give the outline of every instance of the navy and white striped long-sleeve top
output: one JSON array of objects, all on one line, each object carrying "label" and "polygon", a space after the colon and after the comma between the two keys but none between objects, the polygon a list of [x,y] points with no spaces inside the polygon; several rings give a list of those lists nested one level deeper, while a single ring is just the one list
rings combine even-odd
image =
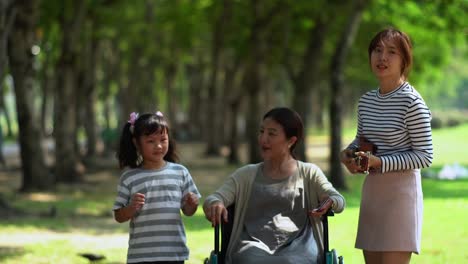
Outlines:
[{"label": "navy and white striped long-sleeve top", "polygon": [[404,82],[399,88],[385,95],[380,94],[377,90],[373,90],[363,95],[359,101],[358,108],[358,127],[356,139],[347,148],[358,148],[358,138],[362,135],[377,146],[377,151],[375,155],[380,157],[382,162],[381,173],[392,171],[423,168],[431,165],[433,158],[432,136],[430,123],[431,119],[431,113],[420,94],[408,83]]}]

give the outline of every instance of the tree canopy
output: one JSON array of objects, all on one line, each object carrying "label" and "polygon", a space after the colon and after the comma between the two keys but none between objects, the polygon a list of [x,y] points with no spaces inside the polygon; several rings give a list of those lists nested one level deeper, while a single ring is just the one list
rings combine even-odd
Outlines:
[{"label": "tree canopy", "polygon": [[[13,49],[2,48],[6,56],[0,56],[1,78],[14,78],[13,85],[30,87],[32,93],[25,95],[17,89],[2,89],[3,96],[14,91],[17,104],[27,97],[37,103],[28,110],[41,116],[41,137],[53,135],[57,150],[56,159],[60,159],[53,171],[55,181],[80,181],[79,163],[87,164],[97,154],[95,147],[103,135],[107,138],[118,133],[131,111],[163,111],[170,119],[176,137],[180,140],[201,140],[207,142],[207,153],[218,154],[222,145],[230,146],[230,162],[239,162],[236,146],[245,138],[251,147],[249,161],[256,160],[255,145],[257,125],[263,112],[272,106],[285,105],[296,109],[304,117],[307,128],[321,128],[328,122],[330,97],[336,96],[330,87],[333,59],[346,36],[346,27],[353,15],[358,15],[356,34],[347,38],[352,42],[340,53],[346,63],[339,70],[343,79],[338,95],[344,98],[341,113],[354,113],[358,97],[365,91],[377,87],[369,67],[367,46],[375,33],[386,27],[395,27],[409,34],[414,47],[414,64],[409,80],[421,93],[430,107],[437,109],[457,107],[466,109],[468,70],[466,14],[468,7],[466,0],[434,1],[373,0],[337,1],[282,0],[267,1],[249,0],[177,0],[173,1],[157,0],[131,1],[119,0],[77,1],[35,1],[26,6],[17,1],[4,1],[1,10],[0,38],[4,41],[16,37],[10,46],[23,41],[11,32],[29,32],[24,41],[29,46],[20,51],[32,60],[14,64]],[[30,74],[14,70],[28,65],[34,72]],[[43,187],[31,181],[26,183],[25,189]],[[39,14],[29,18],[28,23],[20,23],[28,14]],[[22,130],[20,115],[21,110],[17,110],[18,126]],[[33,146],[40,143],[28,141],[20,143]],[[352,118],[354,114],[344,114],[344,118]],[[301,155],[307,159],[304,146]],[[112,151],[112,143],[105,145]],[[356,9],[361,4],[362,12]]]}]

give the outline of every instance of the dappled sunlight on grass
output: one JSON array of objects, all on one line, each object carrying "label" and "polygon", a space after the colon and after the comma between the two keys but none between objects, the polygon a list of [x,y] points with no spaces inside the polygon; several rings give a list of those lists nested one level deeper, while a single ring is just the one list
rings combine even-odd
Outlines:
[{"label": "dappled sunlight on grass", "polygon": [[7,245],[9,246],[0,246],[0,262],[4,263],[4,260],[7,259],[15,258],[23,255],[26,253],[23,247],[21,246]]},{"label": "dappled sunlight on grass", "polygon": [[[126,250],[124,253],[122,248],[126,248],[128,236],[126,233],[102,235],[99,236],[80,233],[59,233],[48,231],[42,231],[40,232],[30,232],[24,233],[18,232],[8,233],[7,238],[0,234],[0,260],[4,257],[4,263],[89,263],[87,260],[79,256],[78,253],[85,252],[91,252],[105,255],[107,259],[115,261],[125,259]],[[16,249],[13,253],[1,249],[8,248]],[[8,241],[8,246],[3,245]],[[111,250],[114,254],[108,254]],[[125,263],[122,261],[115,263]],[[115,252],[121,252],[116,254]]]},{"label": "dappled sunlight on grass", "polygon": [[58,200],[58,199],[57,195],[48,193],[31,193],[25,196],[28,197],[29,200],[36,202],[54,202]]}]

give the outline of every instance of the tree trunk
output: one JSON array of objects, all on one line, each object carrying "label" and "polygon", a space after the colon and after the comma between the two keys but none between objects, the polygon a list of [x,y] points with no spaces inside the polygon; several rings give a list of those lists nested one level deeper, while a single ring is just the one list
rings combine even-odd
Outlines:
[{"label": "tree trunk", "polygon": [[248,50],[246,64],[246,70],[244,74],[243,83],[246,88],[246,95],[248,96],[247,123],[247,138],[249,153],[248,163],[255,163],[261,160],[260,151],[257,140],[259,125],[262,117],[260,111],[264,111],[264,107],[261,108],[259,98],[260,92],[264,90],[261,75],[265,62],[265,57],[268,51],[265,48],[265,38],[275,15],[281,12],[284,7],[283,1],[277,1],[274,6],[267,10],[265,8],[267,6],[264,1],[250,0],[251,15],[250,32],[247,45]]},{"label": "tree trunk", "polygon": [[33,62],[35,58],[31,51],[35,41],[35,33],[39,8],[38,1],[16,1],[17,14],[14,24],[14,29],[10,35],[8,40],[8,52],[11,71],[14,81],[14,85],[16,100],[16,108],[18,119],[19,133],[20,153],[23,175],[23,179],[21,190],[26,191],[38,189],[43,190],[49,189],[53,186],[54,181],[45,164],[43,153],[41,147],[41,135],[37,120],[38,117],[34,116],[35,111],[33,101],[34,80]]},{"label": "tree trunk", "polygon": [[[296,76],[292,76],[294,87],[294,92],[293,105],[298,113],[302,118],[304,126],[304,132],[306,132],[309,127],[309,115],[311,108],[311,104],[313,89],[318,86],[314,85],[318,82],[317,72],[319,72],[320,64],[324,53],[323,48],[326,38],[328,30],[327,22],[319,18],[315,27],[310,29],[308,43],[304,56],[302,67]],[[296,158],[303,160],[307,160],[306,150],[307,142],[307,135],[305,134],[302,142],[298,144],[296,151],[298,157]],[[288,72],[292,72],[291,68]]]},{"label": "tree trunk", "polygon": [[312,96],[310,111],[311,109],[311,118],[309,119],[312,123],[312,124],[316,129],[320,131],[324,129],[325,127],[324,122],[324,112],[326,112],[328,104],[327,105],[326,101],[324,105],[324,97],[325,97],[323,89],[324,83],[319,81],[318,83],[313,83],[312,85],[316,87],[312,88],[311,98]]},{"label": "tree trunk", "polygon": [[204,113],[203,109],[199,110],[202,106],[202,98],[201,96],[204,85],[204,78],[203,74],[204,68],[202,64],[200,59],[198,63],[194,65],[186,65],[186,71],[188,76],[189,82],[189,110],[188,114],[189,116],[188,121],[189,138],[195,140],[201,140],[201,131],[203,131],[201,124],[203,123],[202,115],[199,113]]},{"label": "tree trunk", "polygon": [[[85,129],[86,139],[86,159],[89,160],[95,158],[96,154],[97,136],[96,104],[97,103],[96,86],[96,74],[97,54],[98,40],[96,34],[93,30],[94,24],[91,25],[92,28],[90,33],[91,35],[89,43],[89,47],[87,49],[87,54],[85,57],[87,62],[84,70],[85,74],[85,85],[84,90],[87,92],[83,95],[85,96],[84,113],[84,120],[83,124]],[[94,23],[94,21],[90,21],[90,23]]]},{"label": "tree trunk", "polygon": [[63,54],[57,66],[58,77],[54,109],[55,109],[54,134],[56,144],[55,153],[56,160],[55,165],[55,173],[59,182],[75,182],[79,181],[79,176],[76,170],[76,166],[78,161],[78,156],[76,150],[76,141],[75,134],[77,126],[76,113],[76,96],[75,89],[76,81],[73,64],[74,58],[71,58],[72,54]]},{"label": "tree trunk", "polygon": [[[109,40],[111,41],[100,42],[100,46],[98,50],[100,55],[102,70],[108,74],[103,75],[101,82],[102,86],[103,115],[105,122],[104,128],[101,133],[101,136],[104,143],[104,154],[109,155],[114,153],[118,144],[116,134],[120,133],[120,131],[116,132],[111,125],[112,114],[115,115],[116,120],[121,120],[118,111],[114,111],[112,106],[114,102],[114,98],[111,92],[111,86],[113,82],[120,84],[118,76],[120,76],[118,73],[121,68],[119,64],[120,59],[120,55],[116,46],[116,41]],[[116,126],[120,128],[120,121]]]},{"label": "tree trunk", "polygon": [[140,112],[139,105],[140,104],[136,104],[137,100],[135,92],[131,87],[137,87],[136,80],[138,77],[138,69],[137,67],[139,59],[141,55],[141,49],[133,48],[130,56],[126,55],[128,57],[128,64],[129,66],[125,67],[125,63],[122,61],[126,59],[122,55],[121,61],[118,68],[118,74],[115,76],[118,76],[120,89],[118,91],[118,100],[121,112],[121,115],[118,120],[118,124],[119,128],[125,124],[121,122],[127,121],[131,112]]},{"label": "tree trunk", "polygon": [[51,102],[50,98],[53,98],[53,91],[52,87],[54,87],[54,82],[53,71],[51,63],[51,56],[45,56],[42,70],[41,79],[42,77],[41,84],[41,92],[42,98],[40,114],[41,130],[43,136],[47,136],[50,132],[47,126],[47,122],[51,120],[47,119],[51,116],[50,108],[53,101]]},{"label": "tree trunk", "polygon": [[85,14],[85,2],[79,1],[70,2],[65,0],[64,5],[62,21],[62,34],[61,53],[57,65],[57,71],[58,78],[56,90],[54,132],[56,142],[55,146],[56,150],[55,169],[56,176],[58,181],[71,183],[81,181],[81,175],[78,171],[78,154],[75,148],[76,139],[75,134],[77,127],[76,102],[76,62],[78,55],[77,45]]},{"label": "tree trunk", "polygon": [[347,189],[346,183],[343,172],[339,156],[341,151],[342,140],[341,136],[342,126],[342,89],[344,81],[343,72],[347,53],[353,42],[361,20],[362,13],[367,3],[367,0],[358,0],[354,2],[354,6],[348,20],[345,25],[344,30],[339,38],[338,44],[332,59],[331,68],[331,92],[330,115],[331,136],[330,141],[330,168],[331,182],[336,188],[343,189]]},{"label": "tree trunk", "polygon": [[245,84],[248,103],[247,116],[247,139],[249,154],[248,163],[258,163],[261,159],[260,151],[258,145],[258,133],[260,118],[261,118],[259,102],[259,96],[262,86],[260,75],[260,69],[263,61],[263,57],[261,45],[261,34],[265,27],[268,20],[261,20],[260,15],[260,3],[256,0],[251,0],[252,16],[251,31],[248,44],[249,50],[249,54],[246,72],[244,75],[244,84]]},{"label": "tree trunk", "polygon": [[227,13],[231,11],[228,8],[227,1],[223,1],[222,8],[222,12],[219,13],[213,27],[211,62],[212,63],[208,90],[208,101],[210,102],[207,106],[207,116],[211,117],[207,125],[207,147],[205,153],[208,155],[212,155],[216,156],[220,154],[220,137],[221,131],[218,131],[221,115],[219,104],[218,83],[221,53],[224,41],[224,32],[226,23]]},{"label": "tree trunk", "polygon": [[[4,0],[0,2],[0,110],[3,111],[7,125],[7,136],[11,137],[13,135],[11,127],[11,122],[8,111],[8,108],[6,107],[4,93],[4,82],[5,70],[7,67],[8,61],[7,54],[8,44],[7,46],[8,39],[14,23],[17,12],[12,0]],[[3,151],[0,148],[0,153],[1,159],[4,163]],[[1,140],[3,140],[3,133]],[[4,131],[0,131],[1,134]],[[0,147],[2,146],[0,143]]]},{"label": "tree trunk", "polygon": [[111,108],[112,110],[111,103],[111,88],[112,78],[116,77],[114,73],[115,72],[114,68],[118,67],[118,65],[112,65],[110,61],[109,62],[107,58],[102,58],[103,62],[102,64],[103,66],[103,70],[109,72],[109,73],[104,75],[101,83],[102,85],[103,108],[104,119],[105,121],[104,129],[109,130],[111,129]]},{"label": "tree trunk", "polygon": [[239,112],[240,105],[241,101],[239,96],[239,100],[233,100],[230,104],[230,115],[231,121],[229,143],[228,143],[230,152],[229,150],[228,163],[231,164],[236,164],[234,165],[240,164],[241,161],[239,155],[239,150],[240,142],[238,132],[238,127],[237,123]]},{"label": "tree trunk", "polygon": [[15,19],[17,11],[14,5],[12,0],[8,1],[6,0],[2,0],[0,3],[0,90],[2,90],[3,84],[3,78],[5,73],[5,69],[7,64],[7,53],[6,55],[8,45],[7,44],[9,35],[13,26]]},{"label": "tree trunk", "polygon": [[249,153],[249,163],[258,163],[261,159],[260,151],[258,145],[258,136],[259,124],[261,117],[259,102],[260,87],[261,87],[259,72],[261,66],[260,66],[257,61],[251,62],[251,66],[249,66],[245,75],[247,78],[247,83],[246,83],[248,99],[247,132],[247,137]]},{"label": "tree trunk", "polygon": [[[54,81],[56,80],[54,71],[54,67],[56,63],[54,60],[54,56],[51,56],[53,50],[57,50],[57,45],[56,41],[51,40],[51,33],[46,30],[43,36],[42,36],[40,45],[42,49],[41,48],[41,52],[49,55],[45,56],[41,64],[39,76],[40,81],[41,93],[41,103],[40,114],[41,132],[44,137],[50,136],[52,129],[49,125],[53,122],[52,117],[53,95],[53,87],[55,87]],[[53,45],[43,45],[53,43]]]},{"label": "tree trunk", "polygon": [[[229,108],[225,109],[225,115],[224,119],[226,123],[225,126],[230,127],[225,130],[229,132],[227,139],[229,149],[228,164],[240,164],[239,150],[240,142],[238,132],[238,119],[242,96],[243,98],[242,89],[236,89],[236,79],[240,64],[240,60],[236,60],[231,67],[226,62],[224,69],[225,74],[224,83],[224,92],[223,90],[224,98],[224,104],[228,104]],[[235,94],[234,95],[234,91],[242,91]]]},{"label": "tree trunk", "polygon": [[[177,66],[174,62],[170,62],[164,67],[165,73],[165,82],[167,91],[168,105],[168,109],[167,114],[170,121],[170,127],[173,134],[178,131],[177,126],[178,126],[177,122],[177,118],[178,104],[179,103],[178,99],[175,85],[175,81],[177,73]],[[174,61],[178,61],[175,59],[174,57]]]}]

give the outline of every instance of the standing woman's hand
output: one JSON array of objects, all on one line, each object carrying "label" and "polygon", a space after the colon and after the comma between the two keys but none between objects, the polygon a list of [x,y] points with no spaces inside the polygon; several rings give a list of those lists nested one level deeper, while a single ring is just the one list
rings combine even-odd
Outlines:
[{"label": "standing woman's hand", "polygon": [[367,157],[368,159],[368,166],[370,170],[380,170],[381,168],[382,162],[380,158],[372,154],[369,154],[365,152],[359,151],[361,152],[356,152],[356,155],[363,157]]},{"label": "standing woman's hand", "polygon": [[221,223],[221,217],[226,224],[228,221],[228,213],[226,208],[222,202],[214,202],[206,208],[204,208],[205,215],[208,220],[212,223],[212,226],[214,226]]},{"label": "standing woman's hand", "polygon": [[344,149],[340,154],[340,158],[341,162],[345,165],[349,172],[353,174],[358,172],[360,169],[360,167],[356,164],[355,159],[355,150],[349,149]]}]

